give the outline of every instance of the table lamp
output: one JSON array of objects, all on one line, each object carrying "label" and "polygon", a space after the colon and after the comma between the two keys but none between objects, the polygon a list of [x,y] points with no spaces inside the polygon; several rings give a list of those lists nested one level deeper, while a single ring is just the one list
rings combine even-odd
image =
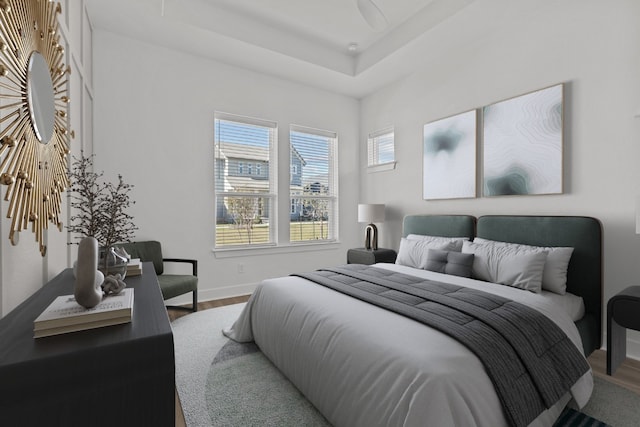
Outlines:
[{"label": "table lamp", "polygon": [[378,234],[377,227],[372,223],[376,222],[383,223],[385,218],[385,204],[358,204],[358,222],[364,223],[368,223],[368,224],[365,230],[365,249],[370,250],[378,250]]}]

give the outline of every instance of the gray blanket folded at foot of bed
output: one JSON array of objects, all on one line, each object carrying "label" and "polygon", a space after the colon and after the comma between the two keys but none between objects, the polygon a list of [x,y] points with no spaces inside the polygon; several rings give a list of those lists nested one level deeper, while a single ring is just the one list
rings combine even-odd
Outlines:
[{"label": "gray blanket folded at foot of bed", "polygon": [[589,368],[583,356],[562,330],[544,315],[526,306],[499,296],[468,288],[423,279],[387,270],[355,264],[296,275],[351,296],[387,309],[421,322],[454,338],[467,347],[480,359],[493,383],[510,425],[526,426],[542,412],[558,401]]}]

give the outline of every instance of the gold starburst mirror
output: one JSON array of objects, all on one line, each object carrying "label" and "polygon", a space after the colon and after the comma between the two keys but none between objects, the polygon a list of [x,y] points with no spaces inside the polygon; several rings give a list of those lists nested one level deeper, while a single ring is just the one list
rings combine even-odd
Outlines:
[{"label": "gold starburst mirror", "polygon": [[18,241],[18,235],[23,230],[31,228],[43,257],[47,251],[43,239],[43,233],[51,222],[62,231],[61,207],[62,199],[61,192],[68,188],[67,160],[70,138],[67,123],[67,76],[71,70],[63,64],[64,49],[60,44],[57,15],[61,13],[61,5],[48,0],[0,0],[0,184],[7,188],[3,199],[8,202],[7,217],[11,219],[9,238],[14,246]]}]

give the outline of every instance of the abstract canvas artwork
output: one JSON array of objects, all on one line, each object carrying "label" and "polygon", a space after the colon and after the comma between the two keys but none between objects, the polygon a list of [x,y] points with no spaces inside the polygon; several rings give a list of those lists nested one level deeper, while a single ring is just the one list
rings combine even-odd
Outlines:
[{"label": "abstract canvas artwork", "polygon": [[476,138],[477,130],[476,109],[424,125],[423,136],[423,198],[427,200],[439,199],[468,198],[476,196]]},{"label": "abstract canvas artwork", "polygon": [[561,84],[483,107],[483,195],[488,196],[515,195],[554,194],[563,193],[562,161],[563,157],[563,85]]}]

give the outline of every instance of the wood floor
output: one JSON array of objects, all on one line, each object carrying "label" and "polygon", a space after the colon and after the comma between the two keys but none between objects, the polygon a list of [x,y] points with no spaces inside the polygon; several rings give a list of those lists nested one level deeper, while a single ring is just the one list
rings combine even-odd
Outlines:
[{"label": "wood floor", "polygon": [[595,376],[599,377],[606,380],[626,388],[640,395],[640,361],[638,360],[627,358],[623,364],[617,369],[613,376],[606,375],[606,352],[603,350],[596,350],[589,358],[588,360],[593,370]]},{"label": "wood floor", "polygon": [[[236,304],[246,302],[249,298],[250,294],[245,296],[242,296],[223,299],[218,300],[206,301],[198,303],[198,311],[202,310]],[[168,308],[168,314],[169,318],[172,322],[178,318],[191,313],[190,311],[179,310]]]},{"label": "wood floor", "polygon": [[[616,371],[613,376],[606,375],[606,352],[603,350],[596,350],[588,359],[595,376],[599,377],[606,380],[626,388],[640,395],[640,361],[628,358],[620,366]],[[198,304],[198,310],[202,310],[245,302],[248,300],[249,296],[245,296],[202,302]],[[176,427],[187,427],[179,398],[176,391]],[[180,310],[169,309],[168,313],[171,321],[191,313]]]}]

